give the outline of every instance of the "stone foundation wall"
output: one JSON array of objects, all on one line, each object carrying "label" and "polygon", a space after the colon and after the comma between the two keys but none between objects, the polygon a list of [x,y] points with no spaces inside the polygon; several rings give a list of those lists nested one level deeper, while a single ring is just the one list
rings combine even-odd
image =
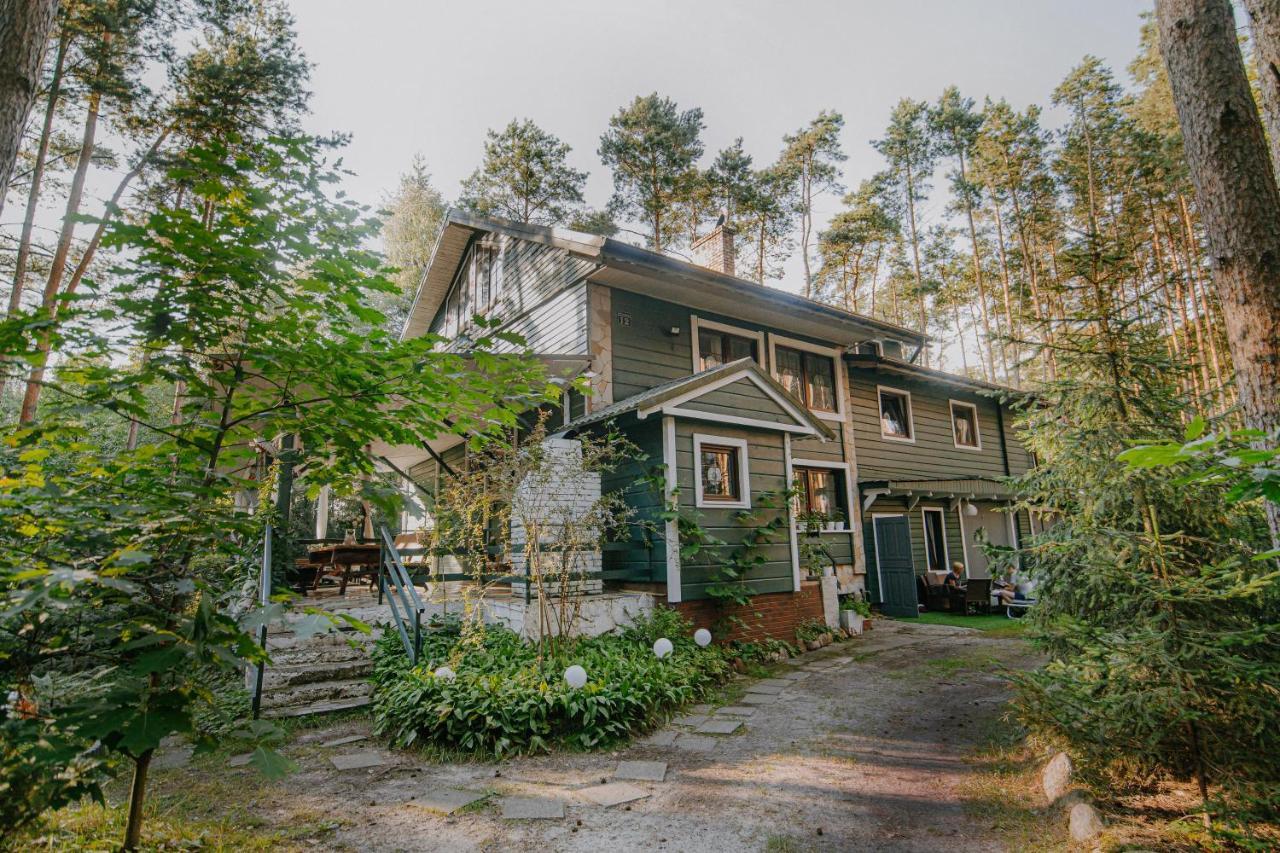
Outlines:
[{"label": "stone foundation wall", "polygon": [[803,622],[813,620],[824,621],[824,612],[820,581],[802,581],[801,589],[797,592],[768,593],[754,596],[746,606],[726,611],[719,608],[715,602],[705,599],[668,604],[694,623],[695,628],[704,627],[711,629],[726,615],[736,615],[742,624],[730,625],[724,639],[735,640],[759,640],[773,637],[795,644],[795,628]]}]

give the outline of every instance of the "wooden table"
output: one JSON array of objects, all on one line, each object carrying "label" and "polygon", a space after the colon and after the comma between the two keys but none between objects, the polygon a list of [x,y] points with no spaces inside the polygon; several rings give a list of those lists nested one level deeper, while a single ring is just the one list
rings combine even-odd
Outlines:
[{"label": "wooden table", "polygon": [[319,567],[312,589],[318,589],[321,578],[326,574],[326,566],[332,575],[334,567],[341,567],[339,594],[344,595],[353,568],[358,566],[365,567],[378,565],[380,550],[379,545],[372,543],[355,543],[325,545],[309,552],[311,562]]}]

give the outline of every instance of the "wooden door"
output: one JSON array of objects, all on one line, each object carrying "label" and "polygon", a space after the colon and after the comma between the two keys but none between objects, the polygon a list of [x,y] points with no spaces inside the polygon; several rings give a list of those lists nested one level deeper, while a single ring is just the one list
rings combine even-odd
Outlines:
[{"label": "wooden door", "polygon": [[881,611],[887,615],[913,617],[918,616],[918,608],[915,577],[908,520],[905,515],[895,516],[882,516],[874,518],[874,525],[877,562],[882,585],[881,594]]}]

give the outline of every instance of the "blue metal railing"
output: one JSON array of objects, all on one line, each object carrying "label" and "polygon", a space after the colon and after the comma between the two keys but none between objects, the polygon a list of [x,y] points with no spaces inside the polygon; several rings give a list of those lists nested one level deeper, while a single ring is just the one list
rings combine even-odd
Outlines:
[{"label": "blue metal railing", "polygon": [[[267,524],[264,531],[262,558],[258,592],[259,606],[265,609],[270,602],[272,579],[272,526]],[[256,667],[252,697],[252,718],[259,720],[266,662],[264,658]],[[265,656],[266,653],[268,631],[265,619],[263,620],[258,633],[259,644]]]},{"label": "blue metal railing", "polygon": [[411,662],[415,664],[421,651],[421,630],[424,607],[411,578],[403,563],[389,530],[384,524],[380,529],[381,556],[378,577],[380,595],[385,596],[396,628]]}]

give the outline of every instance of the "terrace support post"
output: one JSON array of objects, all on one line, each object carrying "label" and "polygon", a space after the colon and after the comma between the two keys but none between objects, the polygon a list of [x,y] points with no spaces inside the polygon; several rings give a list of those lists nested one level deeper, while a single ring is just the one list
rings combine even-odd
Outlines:
[{"label": "terrace support post", "polygon": [[283,546],[281,553],[287,564],[292,554],[290,538],[290,530],[292,495],[294,480],[295,448],[295,437],[291,434],[285,434],[281,440],[281,450],[278,456],[279,468],[278,472],[276,502],[275,508]]}]

